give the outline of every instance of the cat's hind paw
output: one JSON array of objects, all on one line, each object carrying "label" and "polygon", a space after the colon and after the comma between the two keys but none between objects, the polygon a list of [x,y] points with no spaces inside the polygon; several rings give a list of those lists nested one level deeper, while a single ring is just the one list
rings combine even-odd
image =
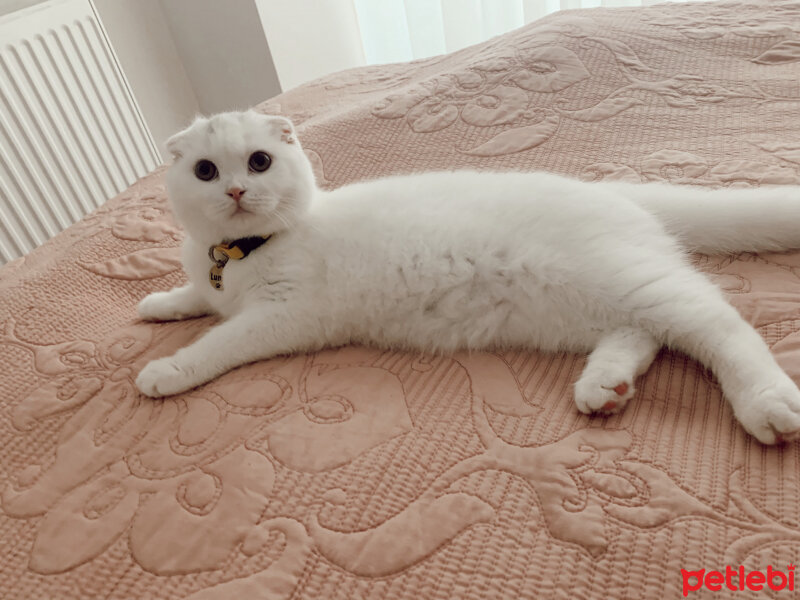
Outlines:
[{"label": "cat's hind paw", "polygon": [[166,357],[149,362],[140,372],[136,379],[136,386],[145,395],[154,398],[172,395],[185,391],[199,385],[190,374],[179,366],[173,357]]},{"label": "cat's hind paw", "polygon": [[574,386],[574,399],[577,407],[582,413],[589,414],[596,413],[611,414],[621,411],[635,392],[631,375],[598,369],[592,369],[584,372]]},{"label": "cat's hind paw", "polygon": [[753,394],[735,410],[737,418],[744,428],[761,442],[765,444],[776,444],[784,442],[790,442],[800,438],[800,392],[793,382],[788,380],[779,383]]}]

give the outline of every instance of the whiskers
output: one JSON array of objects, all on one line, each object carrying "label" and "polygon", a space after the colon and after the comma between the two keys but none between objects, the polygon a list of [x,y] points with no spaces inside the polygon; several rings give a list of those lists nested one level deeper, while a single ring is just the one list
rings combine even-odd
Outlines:
[{"label": "whiskers", "polygon": [[236,229],[243,227],[250,229],[257,227],[265,233],[269,233],[292,228],[295,222],[295,215],[296,209],[292,198],[276,198],[272,196],[266,195],[264,196],[245,196],[238,204],[224,199],[213,199],[206,204],[203,211],[207,219],[220,225],[228,224]]},{"label": "whiskers", "polygon": [[273,198],[267,197],[250,197],[242,200],[241,207],[249,212],[250,212],[264,216],[270,215],[278,203]]},{"label": "whiskers", "polygon": [[228,201],[224,201],[220,202],[215,202],[212,204],[207,204],[205,212],[208,217],[213,220],[216,221],[223,218],[229,218],[232,214],[232,208],[236,208]]},{"label": "whiskers", "polygon": [[261,216],[267,217],[282,229],[289,229],[292,225],[292,221],[290,218],[292,211],[292,202],[293,198],[287,198],[277,199],[273,197],[250,198],[245,208]]},{"label": "whiskers", "polygon": [[283,212],[279,209],[273,212],[271,216],[281,224],[283,229],[288,229],[292,226],[287,216],[283,214]]}]

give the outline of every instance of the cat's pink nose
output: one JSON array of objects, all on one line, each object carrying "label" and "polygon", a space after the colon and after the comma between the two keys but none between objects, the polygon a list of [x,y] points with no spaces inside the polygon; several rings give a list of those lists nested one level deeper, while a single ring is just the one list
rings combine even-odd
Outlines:
[{"label": "cat's pink nose", "polygon": [[232,198],[237,202],[239,202],[241,198],[247,190],[237,187],[233,187],[227,190],[226,194]]}]

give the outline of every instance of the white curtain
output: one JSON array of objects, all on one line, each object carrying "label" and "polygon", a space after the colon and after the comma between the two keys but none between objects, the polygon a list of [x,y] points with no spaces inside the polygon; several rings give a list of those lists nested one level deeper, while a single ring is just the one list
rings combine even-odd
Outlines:
[{"label": "white curtain", "polygon": [[[376,64],[406,61],[454,51],[519,27],[555,11],[566,9],[604,7],[646,6],[664,2],[664,0],[352,0],[360,29],[366,64]],[[683,3],[688,0],[670,0]]]}]

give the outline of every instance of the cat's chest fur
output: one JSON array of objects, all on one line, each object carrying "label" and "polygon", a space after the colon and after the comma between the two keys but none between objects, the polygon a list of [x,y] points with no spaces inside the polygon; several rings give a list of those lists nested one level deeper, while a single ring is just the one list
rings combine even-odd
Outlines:
[{"label": "cat's chest fur", "polygon": [[282,301],[286,299],[287,290],[294,287],[287,279],[287,270],[285,257],[272,251],[277,244],[271,240],[262,246],[254,250],[242,260],[229,260],[221,270],[221,289],[215,288],[210,277],[213,264],[208,255],[208,249],[188,237],[184,243],[183,254],[184,268],[189,278],[206,301],[218,313],[224,317],[229,317],[241,311],[246,304],[255,301]]}]

